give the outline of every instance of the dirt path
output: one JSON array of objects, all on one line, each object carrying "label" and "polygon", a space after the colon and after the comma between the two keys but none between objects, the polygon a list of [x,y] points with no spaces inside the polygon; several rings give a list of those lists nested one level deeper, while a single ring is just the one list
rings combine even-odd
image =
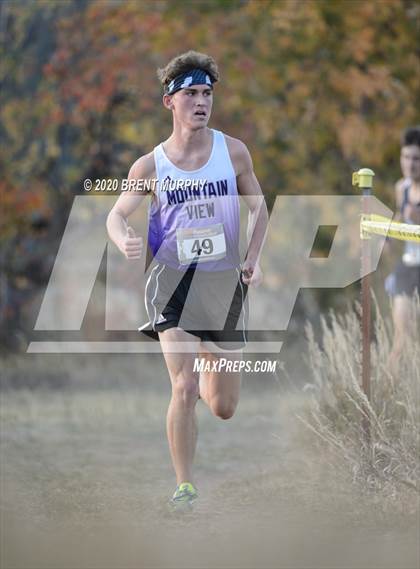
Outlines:
[{"label": "dirt path", "polygon": [[231,421],[216,420],[202,404],[198,410],[200,432],[196,458],[196,478],[201,497],[194,512],[182,517],[169,513],[165,502],[175,487],[165,434],[165,414],[169,395],[161,389],[151,390],[11,391],[3,393],[1,430],[2,568],[55,568],[189,567],[364,568],[414,568],[418,566],[416,539],[419,521],[396,511],[387,518],[371,504],[362,505],[353,490],[314,466],[304,448],[296,442],[293,414],[302,403],[297,397],[268,388],[259,394],[245,386],[237,413]]}]

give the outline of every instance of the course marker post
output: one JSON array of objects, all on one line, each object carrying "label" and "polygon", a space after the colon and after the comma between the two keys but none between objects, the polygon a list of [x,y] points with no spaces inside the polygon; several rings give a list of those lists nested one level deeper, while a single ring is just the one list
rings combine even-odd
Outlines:
[{"label": "course marker post", "polygon": [[[362,242],[361,251],[361,266],[362,270],[361,289],[362,310],[361,321],[362,345],[362,367],[361,372],[362,376],[361,381],[363,390],[369,403],[371,398],[371,355],[370,351],[372,322],[371,313],[371,279],[370,275],[371,271],[371,258],[370,235],[364,231],[361,224],[361,238]],[[362,168],[357,172],[353,172],[352,181],[353,186],[358,186],[362,193],[362,219],[370,214],[370,197],[372,194],[374,172],[370,169],[366,168]],[[365,435],[367,444],[370,447],[371,434],[369,410],[364,407],[365,412],[362,418],[362,428]]]}]

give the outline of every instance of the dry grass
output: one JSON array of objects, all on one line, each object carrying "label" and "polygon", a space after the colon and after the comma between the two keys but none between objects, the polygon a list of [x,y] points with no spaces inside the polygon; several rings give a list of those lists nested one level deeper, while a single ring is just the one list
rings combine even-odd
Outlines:
[{"label": "dry grass", "polygon": [[[360,501],[360,494],[344,476],[337,476],[337,464],[347,463],[329,454],[330,445],[322,444],[322,453],[300,435],[302,428],[294,415],[305,416],[312,390],[301,390],[283,366],[278,383],[273,378],[245,376],[239,408],[230,421],[217,420],[201,402],[198,407],[199,439],[194,468],[200,495],[195,512],[182,518],[170,514],[166,504],[175,484],[165,433],[165,415],[170,395],[167,373],[162,357],[100,356],[45,356],[3,360],[3,391],[1,395],[1,471],[0,566],[4,569],[54,569],[185,568],[356,569],[413,569],[418,566],[418,523],[408,510],[395,509],[384,517],[378,491]],[[400,490],[395,501],[403,503]]]},{"label": "dry grass", "polygon": [[[311,404],[298,416],[314,436],[314,443],[318,448],[327,449],[335,467],[350,475],[363,492],[374,492],[380,495],[384,508],[402,507],[415,512],[418,507],[420,460],[420,401],[419,397],[420,377],[420,346],[418,331],[407,337],[398,371],[391,372],[388,363],[391,346],[392,330],[389,322],[383,318],[375,302],[376,311],[373,342],[371,348],[372,369],[371,378],[371,398],[369,402],[360,386],[361,352],[360,309],[358,305],[341,316],[331,312],[327,318],[322,317],[322,347],[315,339],[313,329],[309,324],[306,329],[309,352],[309,362],[313,379],[304,388],[311,397]],[[365,435],[363,419],[370,424],[370,440]],[[419,309],[419,302],[417,298],[413,303],[413,311]]]}]

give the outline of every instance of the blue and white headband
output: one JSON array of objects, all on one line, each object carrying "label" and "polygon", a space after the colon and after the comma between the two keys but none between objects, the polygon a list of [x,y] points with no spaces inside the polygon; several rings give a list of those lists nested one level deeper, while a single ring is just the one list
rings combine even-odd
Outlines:
[{"label": "blue and white headband", "polygon": [[215,82],[211,76],[205,71],[199,68],[194,68],[175,77],[168,85],[166,90],[166,94],[171,95],[181,89],[189,87],[193,85],[207,84],[211,86]]}]

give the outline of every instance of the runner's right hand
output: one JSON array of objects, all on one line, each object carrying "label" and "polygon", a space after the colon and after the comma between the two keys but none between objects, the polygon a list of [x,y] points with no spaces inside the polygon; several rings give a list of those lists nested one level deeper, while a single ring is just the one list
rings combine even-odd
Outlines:
[{"label": "runner's right hand", "polygon": [[406,217],[412,222],[415,224],[420,224],[420,206],[418,205],[412,204],[408,203],[410,204],[406,204],[404,212]]},{"label": "runner's right hand", "polygon": [[135,231],[128,225],[126,237],[120,242],[119,247],[121,251],[127,259],[132,260],[140,259],[142,254],[143,246],[143,237],[136,237]]}]

